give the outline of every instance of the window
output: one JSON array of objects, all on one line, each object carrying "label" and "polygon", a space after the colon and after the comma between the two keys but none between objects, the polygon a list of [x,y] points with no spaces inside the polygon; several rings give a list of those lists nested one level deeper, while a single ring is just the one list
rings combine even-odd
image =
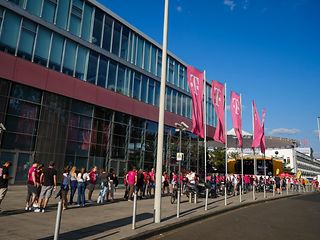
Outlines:
[{"label": "window", "polygon": [[172,110],[170,110],[174,113],[177,113],[177,93],[178,95],[177,91],[173,90],[172,91]]},{"label": "window", "polygon": [[147,86],[148,78],[146,76],[142,75],[142,79],[141,90],[141,101],[146,102],[147,102]]},{"label": "window", "polygon": [[106,57],[102,56],[100,56],[99,70],[98,79],[97,85],[102,87],[105,88],[106,84],[106,76],[108,64],[108,59]]},{"label": "window", "polygon": [[173,79],[174,69],[174,60],[170,57],[167,58],[168,68],[167,72],[168,74],[167,81],[171,82],[169,83],[174,83]]},{"label": "window", "polygon": [[43,19],[49,22],[53,23],[55,18],[55,16],[57,5],[57,0],[45,0],[43,2],[43,6],[42,13],[41,15]]},{"label": "window", "polygon": [[165,108],[166,110],[171,112],[172,110],[172,89],[171,89],[168,87],[166,87],[166,108]]},{"label": "window", "polygon": [[177,93],[177,114],[182,115],[181,111],[182,107],[182,103],[181,98],[182,100],[182,94],[181,93]]},{"label": "window", "polygon": [[113,21],[110,17],[106,15],[105,20],[104,32],[103,41],[103,45],[102,47],[108,51],[110,51],[111,39],[112,33],[112,29]]},{"label": "window", "polygon": [[153,46],[152,45],[151,56],[151,67],[150,69],[152,74],[156,75],[157,61],[156,63],[157,59],[157,49]]},{"label": "window", "polygon": [[107,88],[113,91],[115,90],[115,87],[117,66],[116,62],[112,61],[109,62],[109,66],[108,79]]},{"label": "window", "polygon": [[81,37],[85,40],[90,41],[91,27],[92,15],[93,11],[93,7],[86,2],[85,3],[83,18],[82,27],[82,32]]},{"label": "window", "polygon": [[139,37],[136,39],[138,40],[137,47],[137,60],[136,65],[141,68],[142,68],[143,54],[143,48],[144,40]]},{"label": "window", "polygon": [[41,0],[29,0],[27,1],[26,10],[29,12],[34,15],[39,16],[40,16],[40,14],[42,2]]},{"label": "window", "polygon": [[13,54],[15,53],[16,45],[20,27],[21,18],[15,14],[7,10],[5,16],[3,23],[2,30],[2,32],[0,40],[0,48],[6,52]]},{"label": "window", "polygon": [[113,40],[112,45],[112,53],[113,53],[118,56],[119,56],[120,42],[121,27],[120,23],[116,22],[114,22]]},{"label": "window", "polygon": [[38,63],[44,66],[48,65],[47,64],[48,57],[50,45],[51,37],[51,32],[44,28],[40,26],[39,27],[38,32],[37,41],[35,49],[34,58],[34,62]]},{"label": "window", "polygon": [[181,115],[185,117],[186,117],[186,99],[182,93],[181,95],[181,111],[182,109]]},{"label": "window", "polygon": [[128,50],[129,36],[129,29],[123,26],[122,29],[122,33],[121,46],[120,57],[126,60],[128,59],[128,54],[129,48]]},{"label": "window", "polygon": [[154,89],[155,87],[154,80],[153,80],[149,78],[148,87],[148,99],[147,103],[152,104],[153,106],[154,102]]},{"label": "window", "polygon": [[134,64],[136,60],[136,35],[132,33],[131,36],[131,63],[133,63]]},{"label": "window", "polygon": [[98,59],[98,55],[94,52],[90,52],[88,67],[87,76],[87,82],[94,84],[96,84],[97,64]]},{"label": "window", "polygon": [[25,19],[24,18],[23,22],[20,35],[19,47],[18,48],[18,53],[17,55],[21,57],[26,59],[31,60],[32,56],[33,49],[35,40],[36,30],[36,25],[33,23]]},{"label": "window", "polygon": [[136,72],[135,71],[134,78],[133,94],[133,98],[139,100],[140,100],[140,95],[141,79],[141,74],[140,74]]},{"label": "window", "polygon": [[3,19],[4,10],[1,6],[0,9],[0,36],[1,34],[1,27]]},{"label": "window", "polygon": [[71,13],[69,27],[69,31],[73,34],[77,36],[80,36],[80,27],[81,23],[82,13],[83,2],[80,0],[73,0],[72,3]]},{"label": "window", "polygon": [[64,29],[66,29],[67,25],[68,19],[69,14],[70,0],[62,0],[64,1],[59,1],[57,12],[56,25]]},{"label": "window", "polygon": [[55,70],[61,71],[60,70],[60,66],[62,57],[62,53],[64,38],[59,35],[54,33],[53,36],[52,40],[52,44],[50,54],[50,58],[49,67]]},{"label": "window", "polygon": [[160,50],[158,50],[157,63],[157,76],[160,77],[161,77],[161,73],[162,59],[162,51]]},{"label": "window", "polygon": [[178,76],[179,78],[178,74],[179,74],[178,62],[175,61],[174,64],[174,83],[176,86],[180,86],[179,84],[179,80]]},{"label": "window", "polygon": [[67,40],[66,42],[65,49],[63,67],[63,73],[73,76],[73,74],[75,66],[76,48],[76,43],[72,42],[74,41]]},{"label": "window", "polygon": [[102,29],[103,19],[104,15],[102,11],[97,8],[96,7],[95,12],[94,25],[92,39],[92,43],[100,47],[101,41]]},{"label": "window", "polygon": [[150,71],[150,51],[151,53],[150,49],[151,47],[150,42],[149,44],[146,40],[145,44],[144,59],[144,68],[146,71]]},{"label": "window", "polygon": [[20,6],[21,7],[25,6],[24,5],[24,1],[26,0],[8,0],[8,1]]},{"label": "window", "polygon": [[125,85],[126,77],[125,70],[124,66],[120,65],[118,67],[117,87],[116,92],[123,94],[127,93],[126,92],[125,89]]},{"label": "window", "polygon": [[80,79],[84,80],[85,73],[85,69],[87,62],[88,54],[89,50],[81,46],[78,46],[77,61],[76,66],[75,77]]},{"label": "window", "polygon": [[183,89],[185,89],[185,87],[186,79],[184,78],[185,74],[184,71],[185,73],[185,67],[181,65],[179,65],[179,87]]},{"label": "window", "polygon": [[160,84],[157,80],[155,87],[155,96],[154,100],[155,98],[155,103],[153,103],[157,106],[159,106],[160,94]]}]

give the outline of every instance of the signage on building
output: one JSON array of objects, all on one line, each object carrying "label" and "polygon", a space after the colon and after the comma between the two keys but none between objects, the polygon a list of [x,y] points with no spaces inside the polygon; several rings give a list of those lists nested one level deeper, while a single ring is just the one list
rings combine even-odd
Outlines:
[{"label": "signage on building", "polygon": [[177,159],[176,157],[177,161],[183,161],[184,157],[184,153],[178,152],[177,155]]}]

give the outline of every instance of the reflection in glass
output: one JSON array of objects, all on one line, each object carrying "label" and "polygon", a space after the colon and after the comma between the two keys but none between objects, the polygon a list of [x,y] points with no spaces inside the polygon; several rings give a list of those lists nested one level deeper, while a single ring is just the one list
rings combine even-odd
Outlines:
[{"label": "reflection in glass", "polygon": [[106,57],[102,56],[100,56],[99,70],[98,79],[97,85],[102,87],[105,88],[106,86],[106,76],[108,64],[108,59]]},{"label": "reflection in glass", "polygon": [[54,22],[55,14],[57,5],[56,0],[44,0],[43,2],[42,17],[44,20],[52,23]]},{"label": "reflection in glass", "polygon": [[96,53],[91,51],[90,53],[88,66],[87,77],[87,82],[94,84],[96,83],[97,66],[98,56]]},{"label": "reflection in glass", "polygon": [[64,39],[59,35],[55,33],[54,32],[53,36],[51,49],[50,54],[51,52],[50,57],[49,67],[54,70],[60,71],[60,66],[61,62],[63,45]]},{"label": "reflection in glass", "polygon": [[102,29],[103,19],[104,13],[100,10],[97,8],[96,7],[95,13],[94,24],[92,38],[92,43],[98,46],[100,46],[101,42]]},{"label": "reflection in glass", "polygon": [[76,66],[75,77],[80,79],[84,80],[85,72],[85,68],[87,61],[89,51],[88,49],[83,47],[79,45],[78,46],[77,61]]},{"label": "reflection in glass", "polygon": [[64,29],[66,29],[67,25],[68,19],[69,14],[70,0],[62,0],[64,1],[59,1],[57,12],[56,23],[56,25]]},{"label": "reflection in glass", "polygon": [[34,57],[34,62],[38,63],[44,66],[46,66],[48,57],[50,44],[51,38],[51,32],[44,28],[40,26],[39,25],[37,41],[36,43]]},{"label": "reflection in glass", "polygon": [[103,43],[102,47],[108,51],[110,51],[111,40],[112,32],[112,26],[113,22],[112,18],[110,18],[107,14],[105,17],[104,34],[103,39]]},{"label": "reflection in glass", "polygon": [[107,88],[114,91],[115,89],[116,73],[117,67],[116,62],[112,61],[109,62],[109,66],[108,79]]},{"label": "reflection in glass", "polygon": [[86,40],[89,41],[90,41],[91,25],[92,18],[93,8],[88,2],[85,2],[84,12],[83,17],[82,28],[82,32],[81,37]]},{"label": "reflection in glass", "polygon": [[63,67],[63,73],[67,74],[68,75],[73,76],[73,74],[75,66],[76,48],[76,44],[73,41],[67,40],[66,42],[65,49]]},{"label": "reflection in glass", "polygon": [[114,22],[113,40],[112,45],[112,53],[113,53],[118,56],[119,55],[119,51],[120,39],[121,27],[120,23],[116,22]]},{"label": "reflection in glass", "polygon": [[15,52],[20,25],[21,19],[18,15],[14,14],[10,11],[6,11],[5,17],[3,22],[2,31],[2,32],[7,34],[1,34],[0,43],[0,49],[10,53],[14,55]]},{"label": "reflection in glass", "polygon": [[21,29],[19,45],[18,49],[18,53],[17,55],[28,60],[31,60],[32,56],[33,49],[35,40],[36,30],[36,25],[33,23],[25,19],[24,18],[23,23]]},{"label": "reflection in glass", "polygon": [[121,46],[120,57],[126,60],[128,59],[128,55],[129,49],[128,50],[129,36],[129,29],[123,26],[122,29],[122,35]]}]

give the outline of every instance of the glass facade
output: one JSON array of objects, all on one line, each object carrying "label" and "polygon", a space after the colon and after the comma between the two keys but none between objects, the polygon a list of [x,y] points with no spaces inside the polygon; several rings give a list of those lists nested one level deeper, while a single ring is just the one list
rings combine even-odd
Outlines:
[{"label": "glass facade", "polygon": [[[24,170],[20,169],[16,172],[25,175],[27,170],[26,165],[30,165],[34,159],[46,164],[51,161],[55,161],[58,169],[62,170],[64,165],[74,165],[79,168],[84,167],[90,168],[94,165],[101,167],[112,167],[116,162],[120,162],[115,169],[121,178],[123,170],[135,166],[147,169],[155,167],[157,136],[157,123],[83,102],[23,85],[0,79],[0,121],[4,123],[7,129],[2,136],[0,156],[2,160],[5,155],[13,155],[13,166],[18,168],[20,155],[23,154]],[[174,128],[165,126],[165,169],[169,171],[177,168],[176,156],[179,146],[179,133],[176,133]],[[191,146],[198,148],[198,138],[190,133],[184,132],[182,140],[182,149],[187,154],[182,166],[197,169],[197,162],[191,158],[199,155],[191,150]],[[21,181],[25,182],[25,178],[20,178],[20,175],[15,175],[16,182]]]},{"label": "glass facade", "polygon": [[[0,4],[0,50],[78,79],[157,107],[159,106],[162,51],[159,45],[136,31],[129,25],[100,8],[85,0],[34,0],[12,1],[2,0]],[[12,95],[17,86],[2,80],[1,91],[5,91],[5,85],[11,86],[1,96],[7,100],[0,103],[1,111],[1,122],[10,122],[9,130],[3,136],[2,149],[13,151],[14,146],[25,154],[34,155],[39,159],[64,159],[65,163],[87,166],[91,164],[117,166],[118,170],[127,164],[136,164],[149,167],[154,164],[157,124],[127,116],[123,117],[121,114],[82,103],[74,104],[75,100],[25,87],[20,87],[20,92],[39,92],[41,98],[28,100]],[[167,61],[166,111],[191,119],[191,95],[188,88],[185,64],[169,53]],[[173,143],[176,133],[168,127],[166,135],[166,158],[169,166],[176,150]],[[215,127],[216,119],[209,93],[207,96],[207,124]],[[197,138],[192,135],[186,135],[187,150],[195,144],[199,148]],[[192,151],[190,151],[188,164],[194,166]],[[25,161],[27,155],[22,155],[21,162]],[[29,14],[19,14],[21,9]],[[44,146],[45,141],[49,141],[49,146]],[[18,122],[22,119],[26,127]],[[57,128],[63,132],[52,130]],[[45,110],[49,115],[45,117]]]},{"label": "glass facade", "polygon": [[[153,97],[154,93],[148,89],[148,84],[143,84],[140,89],[135,83],[127,83],[134,87],[131,92],[115,86],[123,86],[123,74],[119,79],[117,72],[119,68],[109,64],[109,71],[100,68],[105,67],[105,63],[110,61],[109,57],[100,52],[96,52],[89,47],[73,41],[37,23],[31,21],[16,14],[12,11],[0,6],[0,21],[1,25],[0,40],[0,49],[31,61],[99,86],[126,95],[153,105],[158,106],[157,101],[148,101]],[[26,4],[16,4],[32,14],[42,18],[46,21],[68,31],[72,34],[87,41],[111,53],[117,63],[117,56],[129,62],[123,67],[126,73],[141,75],[156,82],[160,81],[162,54],[162,50],[100,9],[83,0],[68,0],[64,1],[48,0],[40,0],[36,1],[26,0]],[[191,105],[183,103],[191,100],[186,77],[186,66],[169,55],[167,62],[168,67],[167,76],[168,88],[173,89],[167,93],[175,91],[173,96],[166,96],[175,100],[168,102],[166,110],[191,119],[191,109],[182,110],[183,106],[175,105],[181,101],[185,108],[191,108]],[[214,117],[208,117],[208,125],[215,126]],[[142,70],[138,72],[133,69],[132,65]],[[135,78],[128,78],[127,81],[134,81]],[[156,93],[159,85],[155,83]],[[208,102],[208,106],[212,103]]]}]

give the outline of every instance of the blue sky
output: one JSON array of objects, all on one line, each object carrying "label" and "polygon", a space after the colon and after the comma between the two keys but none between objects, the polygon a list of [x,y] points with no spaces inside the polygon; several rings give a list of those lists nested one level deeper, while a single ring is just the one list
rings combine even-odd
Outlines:
[{"label": "blue sky", "polygon": [[[317,116],[320,116],[320,25],[320,1],[314,0],[169,0],[169,18],[168,49],[189,64],[201,69],[205,69],[207,73],[207,79],[213,79],[227,83],[228,92],[232,90],[242,94],[243,108],[243,128],[248,131],[252,131],[251,112],[251,100],[255,100],[260,114],[263,107],[267,109],[265,125],[267,135],[292,138],[300,140],[307,139],[308,143],[316,152],[320,152],[320,145],[317,133]],[[164,0],[98,0],[108,8],[140,30],[158,42],[162,44],[163,8]]]}]

